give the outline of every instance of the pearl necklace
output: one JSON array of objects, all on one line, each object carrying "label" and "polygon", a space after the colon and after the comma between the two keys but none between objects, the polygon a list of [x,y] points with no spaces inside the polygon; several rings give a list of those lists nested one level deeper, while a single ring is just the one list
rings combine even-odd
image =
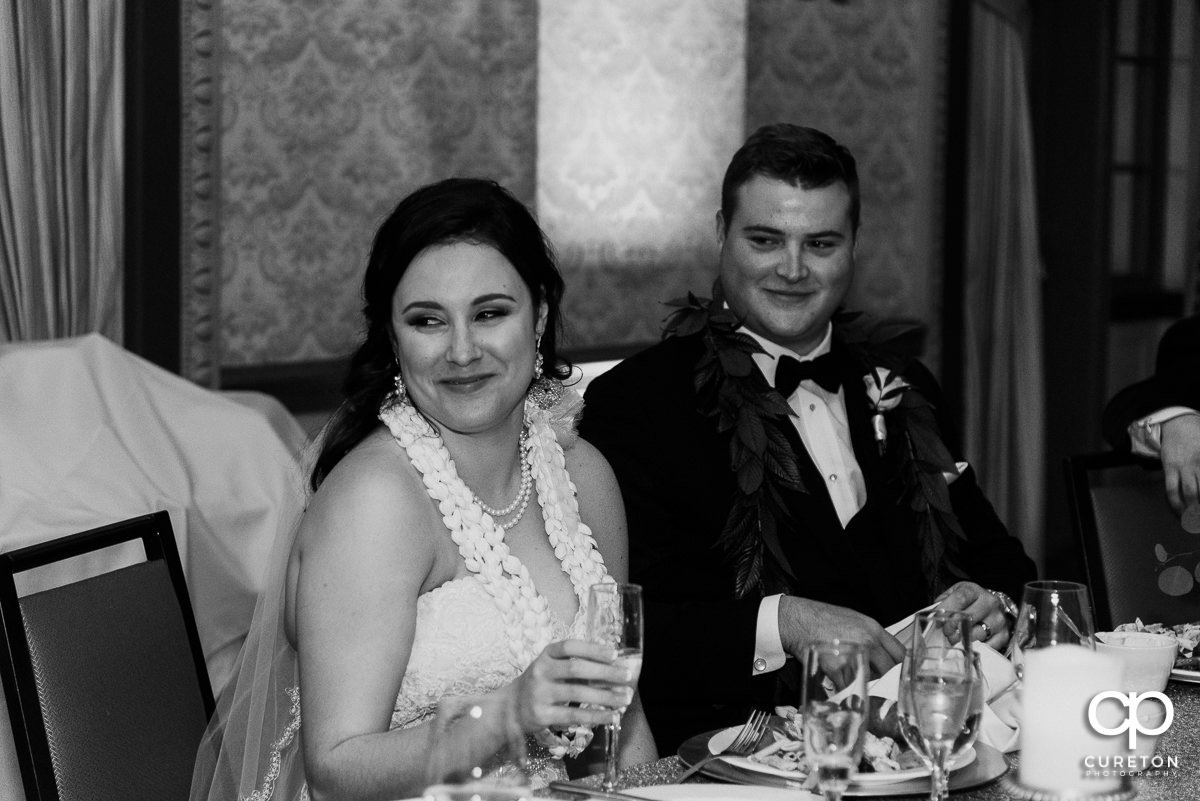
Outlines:
[{"label": "pearl necklace", "polygon": [[501,528],[506,531],[515,526],[522,519],[532,493],[532,471],[526,455],[528,438],[528,429],[523,429],[520,437],[518,449],[521,466],[521,476],[519,489],[516,498],[505,509],[494,509],[482,501],[478,494],[472,491],[472,496],[475,502],[489,515],[493,518],[501,518],[512,514],[516,511],[515,517],[505,523],[500,523]]}]

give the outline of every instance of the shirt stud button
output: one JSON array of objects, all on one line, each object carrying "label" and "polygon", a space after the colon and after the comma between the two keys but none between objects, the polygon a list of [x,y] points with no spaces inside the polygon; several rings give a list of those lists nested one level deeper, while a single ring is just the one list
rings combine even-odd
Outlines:
[{"label": "shirt stud button", "polygon": [[765,671],[767,666],[765,658],[760,657],[756,657],[753,664],[755,672],[761,672]]}]

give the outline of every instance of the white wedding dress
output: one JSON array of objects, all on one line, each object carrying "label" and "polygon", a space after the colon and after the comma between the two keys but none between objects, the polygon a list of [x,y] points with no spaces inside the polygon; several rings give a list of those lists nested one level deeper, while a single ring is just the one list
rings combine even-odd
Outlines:
[{"label": "white wedding dress", "polygon": [[[409,661],[392,715],[391,728],[404,728],[420,724],[435,716],[440,700],[447,697],[467,697],[483,695],[511,683],[521,673],[509,660],[510,651],[502,614],[480,581],[472,575],[450,581],[419,597],[417,605],[417,623]],[[582,606],[569,627],[555,617],[552,640],[584,637]]]},{"label": "white wedding dress", "polygon": [[[470,572],[417,597],[414,641],[391,716],[390,729],[408,728],[434,721],[444,700],[484,696],[516,680],[548,642],[586,636],[583,602],[593,582],[610,580],[589,528],[579,519],[574,485],[566,474],[556,421],[539,412],[529,423],[533,445],[527,458],[533,463],[538,502],[550,542],[581,604],[572,621],[561,621],[534,585],[526,568],[503,541],[503,531],[464,498],[469,496],[438,438],[412,428],[423,425],[409,408],[398,407],[380,414],[423,475],[431,496],[443,506],[444,520]],[[267,586],[240,660],[235,685],[221,698],[198,754],[191,800],[305,801],[308,797],[302,758],[302,690],[299,686],[296,655],[283,634],[283,588],[292,535],[277,543]],[[567,776],[560,754],[577,752],[589,738],[588,732],[553,733],[544,730],[526,739],[527,770],[534,788]]]}]

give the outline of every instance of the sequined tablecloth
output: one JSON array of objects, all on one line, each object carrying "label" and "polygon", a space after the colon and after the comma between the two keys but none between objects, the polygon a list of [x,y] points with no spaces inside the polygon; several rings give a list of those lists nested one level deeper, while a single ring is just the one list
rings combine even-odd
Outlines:
[{"label": "sequined tablecloth", "polygon": [[[1170,729],[1161,736],[1155,755],[1171,765],[1156,769],[1150,768],[1132,780],[1139,801],[1200,801],[1200,685],[1171,682],[1166,692],[1174,705],[1175,717]],[[672,784],[685,768],[677,756],[668,756],[655,761],[632,767],[622,774],[621,789]],[[980,787],[950,793],[955,801],[1009,801],[1013,798],[997,780]],[[1010,766],[1009,775],[1015,777],[1019,759],[1019,752],[1005,756]],[[894,801],[909,799],[923,799],[929,796],[889,796]],[[707,778],[700,776],[689,781],[708,782]],[[853,799],[870,797],[854,795]]]}]

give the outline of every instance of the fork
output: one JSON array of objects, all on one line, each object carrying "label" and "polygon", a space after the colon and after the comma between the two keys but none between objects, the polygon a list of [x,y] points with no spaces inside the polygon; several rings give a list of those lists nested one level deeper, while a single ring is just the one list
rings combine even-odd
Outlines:
[{"label": "fork", "polygon": [[694,764],[675,781],[678,785],[693,775],[714,759],[723,756],[747,756],[754,752],[755,747],[765,731],[770,717],[769,713],[756,709],[751,712],[746,722],[732,742],[725,748],[718,752],[708,754]]}]

